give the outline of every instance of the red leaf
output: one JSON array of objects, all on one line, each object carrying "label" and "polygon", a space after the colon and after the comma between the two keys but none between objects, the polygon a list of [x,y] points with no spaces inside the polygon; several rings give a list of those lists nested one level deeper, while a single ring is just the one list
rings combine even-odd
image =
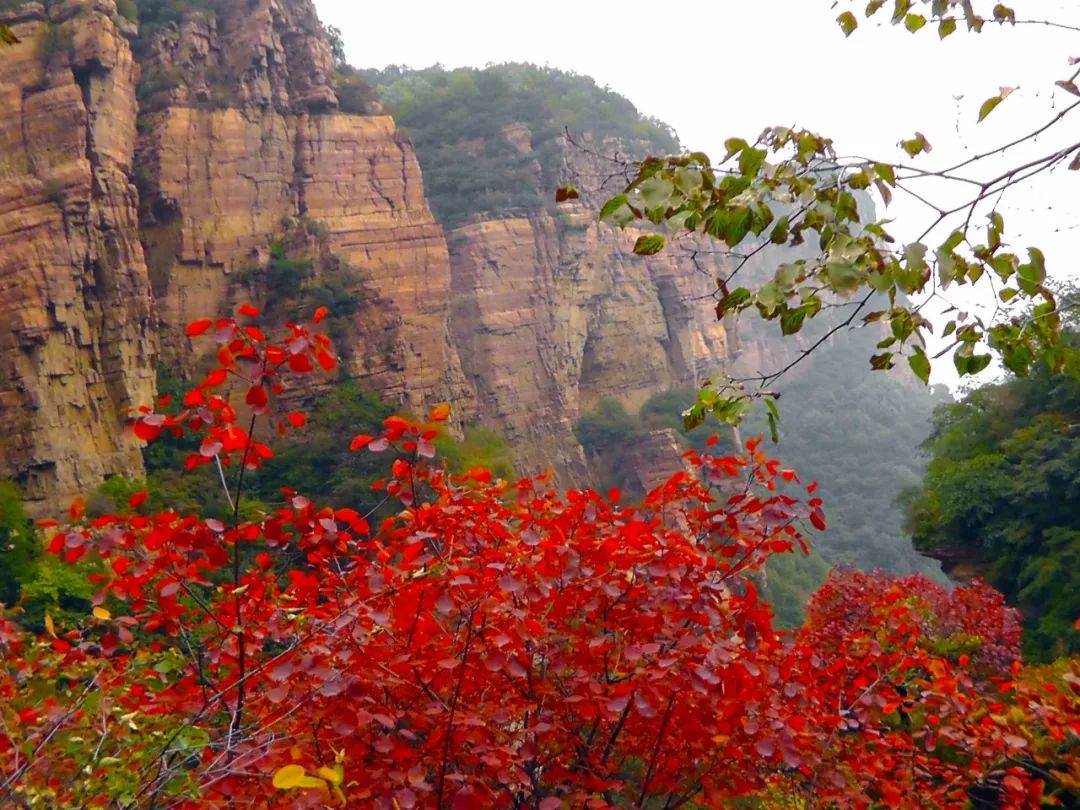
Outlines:
[{"label": "red leaf", "polygon": [[324,306],[320,306],[315,310],[313,318],[313,322],[317,324],[322,322],[328,314],[328,308]]},{"label": "red leaf", "polygon": [[268,404],[268,396],[265,389],[260,383],[251,387],[246,394],[245,401],[248,405],[255,409],[264,409]]},{"label": "red leaf", "polygon": [[145,420],[141,419],[135,421],[132,426],[132,430],[136,437],[143,441],[149,442],[157,438],[161,432],[161,427],[149,423]]},{"label": "red leaf", "polygon": [[135,510],[145,502],[148,496],[148,491],[144,489],[132,495],[129,499],[128,505],[131,510]]},{"label": "red leaf", "polygon": [[214,368],[206,376],[200,386],[203,388],[219,386],[227,380],[227,373],[225,369],[221,368]]},{"label": "red leaf", "polygon": [[191,322],[186,329],[186,335],[190,337],[198,336],[203,334],[213,325],[213,321],[210,319],[204,319]]},{"label": "red leaf", "polygon": [[288,363],[290,370],[296,373],[307,373],[312,371],[313,367],[310,360],[306,354],[294,354],[289,357]]},{"label": "red leaf", "polygon": [[239,307],[238,312],[241,315],[249,317],[258,317],[260,314],[260,310],[249,303],[245,303]]},{"label": "red leaf", "polygon": [[826,531],[826,523],[824,515],[820,509],[815,509],[811,512],[810,519],[813,526],[820,531]]},{"label": "red leaf", "polygon": [[321,350],[316,353],[316,357],[320,365],[324,370],[329,371],[336,367],[336,361],[330,353]]},{"label": "red leaf", "polygon": [[371,443],[374,437],[369,435],[361,434],[353,438],[350,444],[350,450],[355,451],[361,449]]},{"label": "red leaf", "polygon": [[290,412],[287,416],[288,422],[295,428],[302,428],[306,423],[306,416],[300,412]]}]

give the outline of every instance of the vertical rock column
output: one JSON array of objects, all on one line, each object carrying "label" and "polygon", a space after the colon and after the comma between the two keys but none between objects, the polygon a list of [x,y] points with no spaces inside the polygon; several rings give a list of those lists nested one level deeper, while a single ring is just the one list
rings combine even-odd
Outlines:
[{"label": "vertical rock column", "polygon": [[125,409],[153,402],[156,349],[150,287],[137,227],[137,193],[129,181],[135,131],[137,70],[129,45],[113,21],[116,10],[112,0],[70,1],[45,7],[31,2],[3,16],[21,40],[0,59],[0,476],[16,479],[39,512],[94,487],[111,474],[140,475],[143,467],[137,443],[124,431]]}]

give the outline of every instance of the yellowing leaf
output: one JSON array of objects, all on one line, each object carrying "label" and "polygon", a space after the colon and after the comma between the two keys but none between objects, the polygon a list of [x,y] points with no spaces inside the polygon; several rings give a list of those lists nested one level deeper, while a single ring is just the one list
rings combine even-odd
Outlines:
[{"label": "yellowing leaf", "polygon": [[57,635],[55,627],[54,622],[50,614],[46,611],[44,618],[44,624],[47,631],[54,639]]},{"label": "yellowing leaf", "polygon": [[979,110],[978,121],[981,122],[1006,98],[1017,88],[1013,87],[1003,87],[1000,88],[999,95],[988,98],[984,101]]},{"label": "yellowing leaf", "polygon": [[856,18],[853,13],[849,11],[845,11],[837,17],[837,21],[845,35],[848,36],[857,28],[858,23]]},{"label": "yellowing leaf", "polygon": [[339,785],[343,780],[343,775],[340,769],[333,769],[322,765],[317,771],[318,775],[327,781],[334,785]]},{"label": "yellowing leaf", "polygon": [[283,790],[292,789],[300,786],[302,782],[307,776],[305,768],[299,765],[294,764],[281,767],[275,772],[272,779],[272,783],[275,788]]},{"label": "yellowing leaf", "polygon": [[106,608],[99,606],[95,606],[92,611],[93,616],[103,621],[111,619],[111,614]]},{"label": "yellowing leaf", "polygon": [[306,775],[298,782],[298,787],[303,788],[313,788],[325,791],[328,790],[328,785],[324,780],[311,776]]}]

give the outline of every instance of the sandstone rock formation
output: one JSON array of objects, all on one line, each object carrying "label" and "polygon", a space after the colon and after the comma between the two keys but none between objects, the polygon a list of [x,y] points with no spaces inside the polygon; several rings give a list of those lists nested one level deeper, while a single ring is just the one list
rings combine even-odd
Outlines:
[{"label": "sandstone rock formation", "polygon": [[622,234],[596,222],[594,214],[577,207],[554,215],[539,211],[531,217],[481,222],[455,229],[450,236],[453,282],[452,331],[468,380],[476,387],[480,420],[503,431],[528,469],[541,469],[550,465],[578,484],[589,481],[583,457],[572,431],[573,423],[601,399],[614,396],[634,411],[652,394],[682,385],[698,383],[722,363],[727,353],[726,334],[709,304],[717,267],[714,259],[703,273],[689,272],[677,250],[646,259],[632,255],[634,234]]},{"label": "sandstone rock formation", "polygon": [[[23,40],[0,64],[0,102],[7,113],[0,124],[0,474],[18,480],[43,509],[92,488],[108,475],[141,473],[139,448],[124,432],[125,409],[153,402],[159,343],[162,363],[192,371],[198,363],[181,331],[188,320],[228,312],[243,299],[269,300],[268,268],[289,233],[319,234],[295,290],[319,291],[325,266],[347,268],[348,295],[358,303],[337,330],[347,375],[414,410],[441,399],[452,402],[459,421],[477,419],[508,437],[529,473],[553,465],[565,483],[588,483],[588,469],[571,427],[582,412],[610,395],[634,408],[655,391],[701,381],[729,352],[724,328],[713,319],[709,296],[723,260],[712,257],[697,274],[676,250],[646,260],[631,254],[632,237],[597,225],[590,207],[522,212],[509,219],[470,222],[446,236],[430,211],[414,149],[388,116],[338,113],[332,54],[310,0],[225,0],[138,28],[118,15],[113,0],[56,0],[22,5],[2,16]],[[496,134],[526,157],[534,147],[528,127],[513,125]],[[596,167],[567,151],[567,172],[600,171]]]},{"label": "sandstone rock formation", "polygon": [[110,474],[140,472],[142,460],[135,440],[124,433],[124,409],[153,402],[156,341],[150,287],[137,227],[137,194],[130,180],[136,117],[135,84],[138,71],[129,44],[114,21],[114,0],[66,1],[48,6],[31,2],[1,14],[22,42],[4,51],[0,82],[0,474],[18,481],[29,499],[63,501],[85,491]]}]

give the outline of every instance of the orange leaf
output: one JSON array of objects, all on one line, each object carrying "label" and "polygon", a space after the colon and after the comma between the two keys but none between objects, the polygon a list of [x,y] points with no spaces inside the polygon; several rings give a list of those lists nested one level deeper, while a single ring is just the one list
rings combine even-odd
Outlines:
[{"label": "orange leaf", "polygon": [[433,408],[430,415],[429,421],[434,422],[439,422],[446,421],[449,417],[452,409],[448,403],[440,403]]},{"label": "orange leaf", "polygon": [[313,322],[317,324],[322,322],[328,314],[328,308],[325,306],[320,306],[315,310],[313,318]]},{"label": "orange leaf", "polygon": [[72,521],[77,521],[81,519],[85,513],[85,505],[82,497],[78,497],[73,500],[69,508],[69,514]]},{"label": "orange leaf", "polygon": [[186,329],[186,335],[192,337],[202,335],[212,326],[213,322],[211,319],[202,319],[193,322],[188,325]]}]

